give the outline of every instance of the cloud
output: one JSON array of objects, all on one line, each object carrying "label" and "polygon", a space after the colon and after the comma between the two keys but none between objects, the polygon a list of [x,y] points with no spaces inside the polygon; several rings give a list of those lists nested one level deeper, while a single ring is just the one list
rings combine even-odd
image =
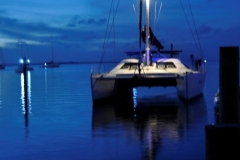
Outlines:
[{"label": "cloud", "polygon": [[205,34],[210,32],[214,30],[213,29],[211,26],[206,26],[208,25],[204,24],[200,26],[198,30],[199,33],[201,34]]},{"label": "cloud", "polygon": [[75,15],[70,21],[67,25],[69,27],[76,27],[80,25],[103,25],[108,21],[104,18],[99,19],[91,18],[84,18],[86,19],[79,17],[81,16]]},{"label": "cloud", "polygon": [[[67,27],[63,25],[57,26],[51,26],[51,24],[46,24],[42,22],[28,22],[28,23],[12,18],[0,16],[0,26],[1,24],[0,32],[0,36],[5,38],[3,39],[10,39],[6,41],[4,46],[15,46],[10,43],[18,43],[18,41],[28,42],[28,44],[37,44],[41,45],[48,44],[51,34],[54,38],[56,43],[60,43],[77,44],[81,44],[84,40],[84,44],[87,39],[90,42],[94,40],[96,42],[99,37],[102,38],[104,33],[99,31],[99,28],[95,25],[102,26],[106,23],[106,19],[102,18],[96,20],[92,18],[86,19],[82,19],[78,16],[74,16],[71,21]],[[4,43],[2,38],[1,47],[3,43]],[[78,26],[78,28],[73,28],[74,26]],[[82,25],[86,26],[80,28]]]}]

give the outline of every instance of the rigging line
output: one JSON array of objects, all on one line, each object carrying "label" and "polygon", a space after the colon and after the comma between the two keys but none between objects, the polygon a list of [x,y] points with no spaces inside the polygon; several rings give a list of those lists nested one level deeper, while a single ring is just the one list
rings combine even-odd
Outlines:
[{"label": "rigging line", "polygon": [[154,27],[152,29],[156,36],[157,34],[158,36],[158,28],[157,30],[158,26],[158,21],[161,9],[162,3],[161,1],[160,7],[158,13],[157,12],[157,5],[158,1],[156,0],[155,3],[155,9],[154,14],[155,12],[154,19]]},{"label": "rigging line", "polygon": [[[158,16],[157,14],[157,19],[158,21],[160,17],[160,13],[162,9],[162,1],[159,8]],[[159,28],[158,27],[158,29],[159,29]]]},{"label": "rigging line", "polygon": [[[138,19],[135,6],[136,5],[132,4],[134,13],[136,18],[136,21],[139,22]],[[137,36],[139,32],[140,31],[137,31]]]},{"label": "rigging line", "polygon": [[162,2],[161,2],[158,14],[158,18],[156,19],[159,19],[161,10],[162,10]]},{"label": "rigging line", "polygon": [[102,61],[103,57],[102,59],[104,53],[104,49],[106,44],[106,38],[108,30],[110,18],[112,8],[113,2],[113,0],[112,1],[110,7],[108,19],[107,26],[105,33],[104,42],[103,41],[102,51],[101,55],[99,68],[98,71],[99,72],[101,67]]},{"label": "rigging line", "polygon": [[[136,13],[136,8],[135,8],[135,5],[133,4],[134,15],[135,14],[135,16],[138,23],[139,23],[139,30],[140,30],[140,34],[139,31],[137,30],[137,35],[140,35],[139,38],[140,38],[139,40],[140,51],[139,52],[141,52],[141,44],[140,43],[141,43],[141,25],[140,25],[141,22],[140,22],[140,17],[138,21],[137,13]],[[140,2],[141,3],[141,2]],[[141,4],[140,4],[141,5]]]},{"label": "rigging line", "polygon": [[[113,25],[113,30],[114,44],[114,56],[115,54],[115,50],[116,52],[115,47],[115,25]],[[113,24],[115,24],[115,19],[114,18],[116,17],[113,17]],[[112,5],[114,6],[114,4]],[[115,7],[113,7],[113,8],[114,8]]]},{"label": "rigging line", "polygon": [[202,50],[199,38],[197,29],[196,28],[196,24],[194,19],[192,10],[190,2],[190,0],[188,0],[189,6],[191,12],[192,18],[194,25],[195,29],[198,42],[199,48],[200,48],[200,52],[202,59],[204,59]]},{"label": "rigging line", "polygon": [[157,1],[155,1],[155,5],[154,14],[154,29],[153,29],[155,33],[156,29],[156,25],[157,11]]},{"label": "rigging line", "polygon": [[[157,26],[157,18],[158,20],[159,16],[157,16],[156,12],[157,14],[157,0],[155,2],[155,11],[154,22],[154,26],[152,30],[155,35],[156,38],[158,34],[158,30],[156,26]],[[160,12],[162,7],[162,2],[161,2],[160,6],[159,10],[160,9],[158,13],[159,13],[160,16]],[[153,39],[155,37],[151,37],[153,41]]]},{"label": "rigging line", "polygon": [[141,53],[141,48],[142,34],[142,30],[141,32],[142,28],[142,9],[143,5],[142,0],[140,0],[140,6],[139,13],[140,11],[139,18],[139,42],[140,51]]},{"label": "rigging line", "polygon": [[[155,12],[153,23],[153,28],[151,28],[153,33],[154,33],[155,37],[156,35],[155,31],[156,31],[155,27],[156,23],[156,2],[155,0],[155,4],[154,7],[155,5],[154,10],[154,14]],[[154,36],[153,36],[149,38],[153,39],[151,40],[153,41]],[[151,14],[151,13],[150,12],[150,14]],[[150,27],[150,26],[149,25],[149,27]]]},{"label": "rigging line", "polygon": [[[117,10],[119,3],[120,0],[118,0],[117,6],[115,12],[112,13],[114,13],[113,16],[113,20],[112,24],[110,28],[110,31],[109,31],[106,44],[107,44],[112,30],[114,27],[114,23],[116,15]],[[103,58],[104,54],[103,56],[102,54],[101,60],[102,62]],[[106,46],[108,45],[105,45],[104,52],[106,50]]]},{"label": "rigging line", "polygon": [[[110,35],[110,34],[113,28],[114,31],[114,26],[115,18],[117,10],[119,3],[120,0],[118,0],[118,2],[115,12],[113,12],[113,19],[112,23],[108,36],[107,42],[108,42]],[[114,41],[115,39],[115,32],[114,34]],[[105,49],[106,51],[106,47],[105,45]]]},{"label": "rigging line", "polygon": [[135,17],[138,23],[138,19],[136,9],[134,4],[132,4],[133,9]]},{"label": "rigging line", "polygon": [[132,3],[133,7],[133,9],[137,20],[137,15],[135,5],[133,4]]},{"label": "rigging line", "polygon": [[199,53],[200,53],[199,47],[198,46],[194,35],[191,27],[188,19],[185,11],[181,0],[179,0],[182,8],[185,16],[190,29],[192,35],[194,40]]}]

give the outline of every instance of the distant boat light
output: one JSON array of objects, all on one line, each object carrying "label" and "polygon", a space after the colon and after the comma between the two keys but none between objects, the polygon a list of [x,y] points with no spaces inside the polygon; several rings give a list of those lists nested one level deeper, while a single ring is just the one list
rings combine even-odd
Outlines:
[{"label": "distant boat light", "polygon": [[30,63],[30,60],[28,58],[27,63]]},{"label": "distant boat light", "polygon": [[208,61],[204,60],[204,64],[205,63]]},{"label": "distant boat light", "polygon": [[44,66],[47,66],[46,62],[45,64],[44,62]]}]

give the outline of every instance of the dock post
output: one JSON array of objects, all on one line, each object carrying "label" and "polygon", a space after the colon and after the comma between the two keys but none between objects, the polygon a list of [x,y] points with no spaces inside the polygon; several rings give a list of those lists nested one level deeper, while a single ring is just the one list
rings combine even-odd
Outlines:
[{"label": "dock post", "polygon": [[239,108],[239,60],[238,47],[220,47],[220,56],[219,77],[219,88],[220,98],[219,119],[219,124],[229,124],[240,123],[239,118],[240,111]]},{"label": "dock post", "polygon": [[205,128],[206,152],[206,160],[229,159],[240,159],[240,123],[239,92],[239,47],[220,47],[219,82],[220,103],[219,110],[219,123],[211,125],[206,125]]}]

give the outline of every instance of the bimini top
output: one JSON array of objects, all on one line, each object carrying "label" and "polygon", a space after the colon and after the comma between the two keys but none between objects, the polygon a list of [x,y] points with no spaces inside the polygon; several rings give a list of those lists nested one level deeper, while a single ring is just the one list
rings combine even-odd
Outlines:
[{"label": "bimini top", "polygon": [[182,50],[163,50],[159,51],[159,53],[164,54],[180,54],[178,53],[182,52]]},{"label": "bimini top", "polygon": [[[174,56],[172,55],[177,55],[178,56],[182,50],[162,50],[158,51],[150,51],[152,55],[153,54],[169,54],[171,58],[172,57]],[[140,53],[143,54],[145,53],[145,50],[141,51],[129,51],[125,52],[127,56],[131,56],[129,57],[139,55]]]},{"label": "bimini top", "polygon": [[[151,54],[160,54],[158,53],[165,54],[180,54],[178,53],[182,52],[182,50],[163,50],[159,51],[151,51]],[[125,53],[130,56],[134,55],[138,55],[139,53],[144,54],[145,52],[145,50],[141,51],[126,51]]]}]

